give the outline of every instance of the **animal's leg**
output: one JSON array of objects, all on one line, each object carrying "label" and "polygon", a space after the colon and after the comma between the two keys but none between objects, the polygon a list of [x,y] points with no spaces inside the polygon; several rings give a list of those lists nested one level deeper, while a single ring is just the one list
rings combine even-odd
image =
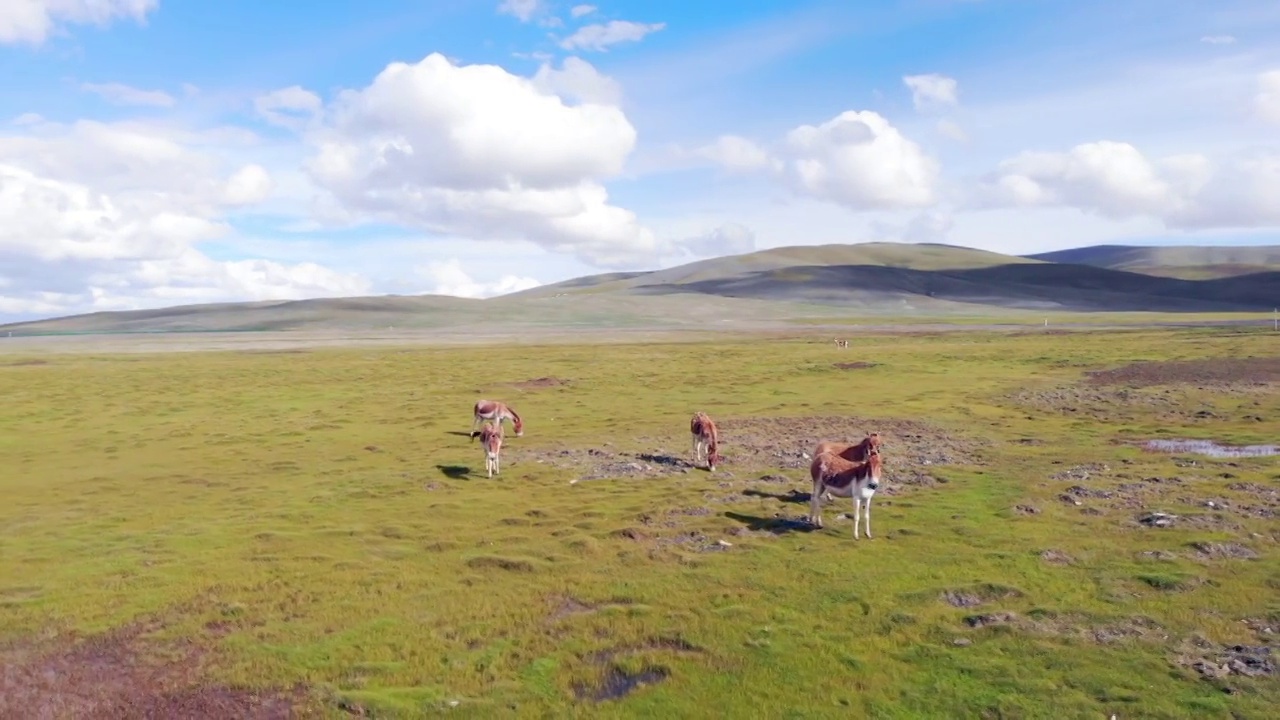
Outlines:
[{"label": "animal's leg", "polygon": [[870,538],[872,537],[871,530],[871,523],[870,514],[871,500],[869,497],[866,501],[866,506],[865,510],[866,516],[866,537]]},{"label": "animal's leg", "polygon": [[500,474],[500,453],[499,455],[495,455],[494,460],[495,473]]},{"label": "animal's leg", "polygon": [[824,488],[821,483],[815,483],[811,494],[810,507],[810,524],[817,528],[822,528],[820,496]]},{"label": "animal's leg", "polygon": [[859,533],[859,523],[861,512],[861,500],[855,488],[853,495],[855,513],[854,514],[854,539],[857,540]]},{"label": "animal's leg", "polygon": [[471,427],[470,434],[470,438],[474,439],[476,432],[476,428],[478,424],[482,419],[479,415],[473,416],[473,423]]}]

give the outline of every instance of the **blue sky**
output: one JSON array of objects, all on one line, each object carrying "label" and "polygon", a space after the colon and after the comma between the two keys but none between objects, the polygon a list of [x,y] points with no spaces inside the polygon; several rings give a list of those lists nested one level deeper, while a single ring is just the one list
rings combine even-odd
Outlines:
[{"label": "blue sky", "polygon": [[551,2],[547,0],[415,0],[297,5],[240,0],[37,0],[0,9],[0,216],[0,320],[209,301],[432,292],[482,297],[593,272],[665,267],[709,256],[787,245],[869,241],[945,242],[1017,254],[1099,243],[1275,244],[1280,220],[1280,3],[1256,1],[869,0],[864,2]]}]

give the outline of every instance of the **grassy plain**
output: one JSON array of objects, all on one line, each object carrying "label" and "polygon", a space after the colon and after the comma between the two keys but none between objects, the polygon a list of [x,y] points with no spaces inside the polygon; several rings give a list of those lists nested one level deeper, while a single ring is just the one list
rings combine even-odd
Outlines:
[{"label": "grassy plain", "polygon": [[[1247,358],[1275,355],[1276,334],[1256,329],[1148,329],[1059,333],[966,332],[854,335],[851,349],[837,351],[826,337],[674,343],[111,354],[0,354],[0,680],[45,677],[0,713],[58,704],[57,692],[144,706],[203,687],[259,689],[303,688],[299,707],[323,715],[503,717],[1264,718],[1280,703],[1274,667],[1230,672],[1234,644],[1262,657],[1280,629],[1279,479],[1276,457],[1218,459],[1145,452],[1128,441],[1183,436],[1241,442],[1277,442],[1280,376]],[[872,511],[874,539],[853,541],[842,503],[828,504],[824,531],[806,529],[804,451],[819,439],[854,438],[873,428],[885,432],[889,484]],[[485,478],[481,449],[467,439],[470,405],[478,396],[505,398],[526,418],[525,437],[507,437],[500,480]],[[1240,377],[1197,379],[1195,365],[1160,376],[1090,382],[1085,373],[1144,360],[1242,360]],[[41,673],[84,655],[72,641],[105,633],[128,645],[130,664],[115,677]],[[726,462],[715,474],[687,468],[689,415],[704,408],[721,422]],[[192,668],[184,674],[138,673],[156,658]],[[1149,527],[1138,521],[1152,510],[1177,515],[1172,527]]]}]

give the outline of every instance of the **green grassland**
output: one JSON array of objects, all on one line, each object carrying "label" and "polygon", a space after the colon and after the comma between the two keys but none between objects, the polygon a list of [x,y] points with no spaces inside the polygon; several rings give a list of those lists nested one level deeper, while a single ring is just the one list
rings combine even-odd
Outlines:
[{"label": "green grassland", "polygon": [[[1234,644],[1264,645],[1258,623],[1280,628],[1280,557],[1275,512],[1280,465],[1275,457],[1220,459],[1148,453],[1123,441],[1162,436],[1276,443],[1280,395],[1266,378],[1121,386],[1084,383],[1085,372],[1147,360],[1241,359],[1275,354],[1276,335],[1261,330],[1200,328],[1011,335],[984,331],[854,336],[851,349],[837,351],[826,337],[669,343],[443,348],[419,347],[96,355],[0,355],[0,639],[11,663],[22,644],[145,624],[144,644],[157,658],[186,642],[204,648],[199,683],[262,688],[307,687],[307,709],[326,716],[590,717],[1167,718],[1264,718],[1280,703],[1277,676],[1203,678],[1190,664]],[[854,540],[845,502],[828,503],[821,532],[793,521],[808,509],[784,496],[809,488],[800,462],[744,452],[745,445],[807,450],[820,439],[850,438],[872,429],[885,431],[888,484],[871,511],[875,538]],[[611,472],[614,454],[689,455],[688,418],[700,408],[721,422],[726,463],[716,470]],[[485,478],[482,450],[468,439],[471,403],[481,396],[506,399],[525,417],[525,437],[507,436],[500,480]],[[603,685],[646,673],[650,683],[616,699],[599,699]],[[1136,521],[1150,510],[1179,515],[1172,528],[1147,527]],[[937,442],[949,448],[949,461],[916,462]],[[1199,552],[1194,545],[1235,548],[1240,559]],[[1064,503],[1071,487],[1097,493]]]}]

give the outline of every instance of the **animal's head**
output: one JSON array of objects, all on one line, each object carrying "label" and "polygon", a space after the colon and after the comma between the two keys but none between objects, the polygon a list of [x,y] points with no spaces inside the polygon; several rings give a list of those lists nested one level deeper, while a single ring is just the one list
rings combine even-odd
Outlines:
[{"label": "animal's head", "polygon": [[866,486],[869,490],[874,491],[878,489],[881,484],[882,461],[880,454],[877,452],[869,456],[867,463],[869,474],[869,478]]},{"label": "animal's head", "polygon": [[515,417],[513,420],[513,426],[517,437],[521,437],[523,434],[523,423],[521,418]]},{"label": "animal's head", "polygon": [[877,431],[873,433],[868,433],[864,441],[867,447],[868,455],[879,455],[882,440],[880,435]]}]

